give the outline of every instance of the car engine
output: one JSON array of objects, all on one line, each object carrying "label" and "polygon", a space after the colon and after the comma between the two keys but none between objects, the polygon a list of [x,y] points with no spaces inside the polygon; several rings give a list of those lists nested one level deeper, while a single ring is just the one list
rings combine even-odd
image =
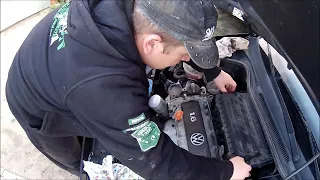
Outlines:
[{"label": "car engine", "polygon": [[[212,100],[213,96],[204,94],[202,95],[197,95],[182,97],[172,99],[171,100],[169,96],[166,100],[168,103],[169,116],[176,118],[174,119],[168,120],[165,124],[164,132],[167,133],[174,143],[180,147],[196,155],[204,156],[209,157],[222,157],[222,151],[224,147],[218,145],[213,125],[212,118],[210,110],[210,104]],[[183,112],[182,118],[178,120],[176,116],[178,112]],[[220,154],[218,153],[220,148]]]},{"label": "car engine", "polygon": [[[208,92],[205,78],[199,74],[192,72],[183,65],[179,65],[167,70],[167,72],[160,72],[161,81],[167,94],[164,101],[166,103],[168,112],[163,131],[167,134],[176,145],[196,155],[224,159],[229,159],[235,156],[240,156],[244,158],[247,163],[254,167],[260,167],[272,163],[272,157],[267,144],[255,112],[249,102],[248,92],[243,91],[244,87],[238,87],[235,93],[221,93],[217,90]],[[236,82],[241,86],[242,82]],[[235,71],[233,74],[239,73]]]}]

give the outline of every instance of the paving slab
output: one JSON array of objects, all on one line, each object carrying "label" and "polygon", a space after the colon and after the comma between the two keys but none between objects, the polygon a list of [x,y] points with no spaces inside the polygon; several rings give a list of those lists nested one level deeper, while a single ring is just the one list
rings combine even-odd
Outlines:
[{"label": "paving slab", "polygon": [[2,175],[1,174],[1,179],[10,180],[14,180],[18,179],[21,180],[26,179],[22,177],[12,173],[6,170],[5,169]]}]

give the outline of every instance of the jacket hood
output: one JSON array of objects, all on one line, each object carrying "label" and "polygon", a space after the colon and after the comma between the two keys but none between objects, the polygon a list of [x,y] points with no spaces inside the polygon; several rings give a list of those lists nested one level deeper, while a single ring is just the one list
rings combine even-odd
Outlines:
[{"label": "jacket hood", "polygon": [[68,32],[70,36],[79,42],[93,49],[102,53],[118,59],[126,59],[132,61],[141,66],[143,66],[137,47],[136,47],[133,30],[132,15],[134,2],[125,0],[80,0],[71,2],[70,12],[69,10]]}]

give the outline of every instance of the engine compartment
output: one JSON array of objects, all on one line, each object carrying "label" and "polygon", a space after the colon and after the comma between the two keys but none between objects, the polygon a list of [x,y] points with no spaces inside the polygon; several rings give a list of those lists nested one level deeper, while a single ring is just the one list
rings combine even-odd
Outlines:
[{"label": "engine compartment", "polygon": [[[226,160],[234,156],[242,156],[252,167],[250,179],[270,179],[274,180],[285,179],[312,157],[312,152],[306,157],[300,151],[306,149],[310,151],[314,149],[306,144],[300,142],[299,147],[295,146],[294,141],[295,135],[293,130],[290,131],[290,119],[286,119],[286,109],[290,106],[294,106],[294,102],[289,93],[285,94],[286,100],[291,99],[286,105],[281,104],[281,94],[277,94],[278,86],[274,83],[272,74],[267,74],[271,71],[268,56],[259,50],[258,38],[246,37],[250,41],[248,50],[235,52],[231,58],[222,59],[219,66],[231,75],[238,85],[234,93],[222,93],[216,90],[208,91],[206,80],[201,73],[196,73],[180,64],[163,70],[156,70],[146,69],[149,82],[149,94],[152,98],[156,94],[162,97],[163,107],[166,107],[166,116],[156,113],[158,117],[159,128],[168,135],[176,145],[192,153],[201,156],[213,157]],[[313,166],[307,167],[290,179],[317,179],[318,166],[315,162]],[[94,146],[92,159],[102,160],[108,152],[98,141],[94,141]],[[305,142],[309,140],[308,134],[301,133],[301,129],[308,131],[301,120],[301,125],[297,128],[299,136],[297,140]],[[189,135],[202,132],[203,139],[199,134],[194,134],[193,139],[203,141],[203,143],[193,142],[198,145],[189,146],[191,136],[187,137],[187,130]],[[185,121],[197,121],[202,123],[196,124],[200,130],[193,128],[189,130],[190,122],[185,125]],[[95,158],[96,154],[100,156]],[[294,157],[298,156],[298,160]]]},{"label": "engine compartment", "polygon": [[229,159],[235,156],[240,156],[257,171],[269,171],[263,173],[259,172],[256,174],[270,174],[275,168],[272,155],[269,149],[255,111],[250,102],[247,87],[247,73],[245,68],[231,61],[226,60],[222,60],[220,66],[224,71],[230,74],[237,83],[237,87],[235,93],[222,93],[217,90],[212,93],[207,91],[205,78],[201,77],[201,74],[194,74],[190,75],[189,69],[185,70],[185,66],[180,64],[155,73],[155,77],[159,77],[159,79],[154,78],[154,89],[153,94],[158,94],[166,101],[169,117],[163,117],[164,126],[163,130],[171,139],[176,145],[196,155],[222,159]]}]

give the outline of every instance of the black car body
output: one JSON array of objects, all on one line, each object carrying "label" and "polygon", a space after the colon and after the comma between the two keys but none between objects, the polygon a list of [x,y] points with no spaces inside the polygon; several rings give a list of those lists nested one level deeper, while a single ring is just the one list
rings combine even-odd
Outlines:
[{"label": "black car body", "polygon": [[[278,154],[280,159],[284,156],[283,152],[287,151],[290,154],[289,159],[275,160],[279,172],[283,178],[287,176],[293,171],[301,166],[314,155],[319,152],[320,142],[320,121],[319,117],[320,83],[320,76],[319,71],[320,67],[319,50],[319,0],[311,1],[251,0],[216,0],[216,7],[228,11],[249,25],[251,41],[251,47],[256,45],[256,50],[249,49],[247,53],[253,66],[253,70],[261,86],[265,101],[268,106],[280,134],[283,138],[283,144],[286,148],[278,147],[283,150],[275,150],[273,155]],[[292,178],[311,179],[319,179],[319,167],[316,162]],[[264,60],[259,57],[260,51],[263,51],[255,41],[255,37],[264,38],[268,43],[267,59]],[[274,61],[270,48],[271,46],[283,57],[276,61],[282,61],[284,67],[275,67]],[[277,137],[269,139],[273,142],[276,142]]]}]

